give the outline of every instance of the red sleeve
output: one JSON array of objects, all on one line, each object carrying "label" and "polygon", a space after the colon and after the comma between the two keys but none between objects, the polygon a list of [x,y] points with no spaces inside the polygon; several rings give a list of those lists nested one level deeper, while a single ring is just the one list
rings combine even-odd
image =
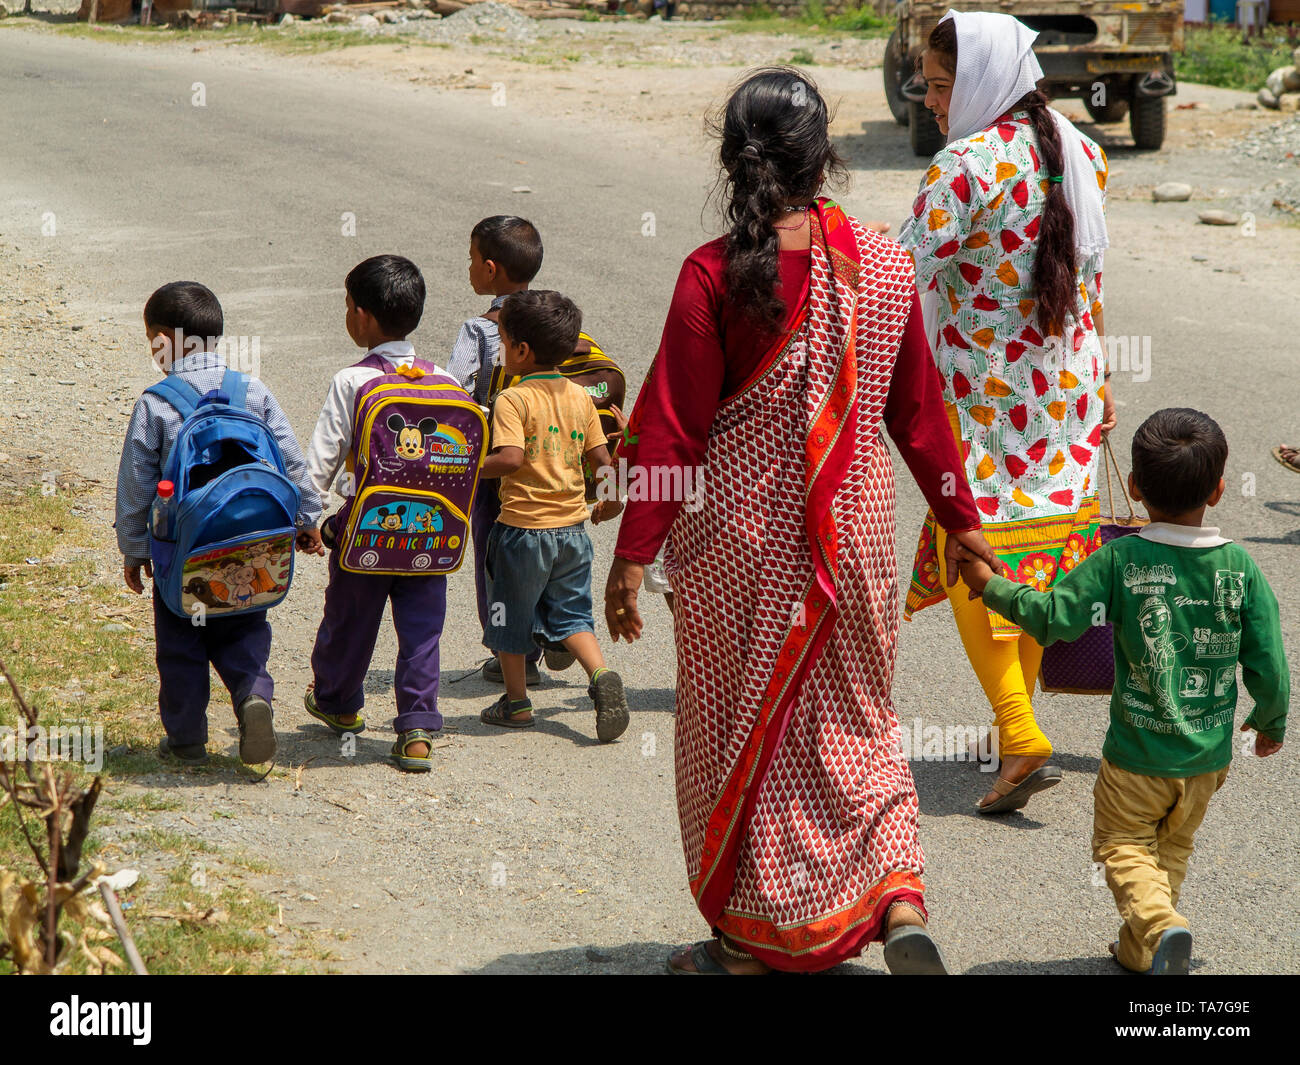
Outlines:
[{"label": "red sleeve", "polygon": [[940,376],[934,364],[925,335],[919,299],[914,292],[911,309],[896,362],[884,414],[885,423],[891,437],[940,525],[949,533],[981,528],[981,524],[943,403]]},{"label": "red sleeve", "polygon": [[[709,273],[693,258],[687,258],[680,273],[657,354],[630,416],[626,445],[619,450],[620,459],[626,459],[628,471],[639,465],[651,474],[649,481],[660,482],[654,468],[693,468],[703,464],[709,434],[722,393],[726,367],[718,323],[719,294]],[[646,565],[654,560],[684,500],[658,500],[630,497],[622,517],[615,556]],[[636,487],[629,474],[629,487]]]}]

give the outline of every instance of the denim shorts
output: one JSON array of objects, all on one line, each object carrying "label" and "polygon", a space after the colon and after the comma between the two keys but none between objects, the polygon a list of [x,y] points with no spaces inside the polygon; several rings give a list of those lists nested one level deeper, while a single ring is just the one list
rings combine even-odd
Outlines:
[{"label": "denim shorts", "polygon": [[526,655],[545,642],[558,643],[577,633],[594,632],[591,592],[592,545],[584,524],[558,528],[524,529],[495,522],[488,536],[485,568],[488,584],[487,621],[483,642],[494,651]]}]

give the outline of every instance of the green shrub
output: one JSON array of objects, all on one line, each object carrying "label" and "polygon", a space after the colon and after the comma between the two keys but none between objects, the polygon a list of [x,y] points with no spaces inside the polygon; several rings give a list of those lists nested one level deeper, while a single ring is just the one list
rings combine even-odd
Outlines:
[{"label": "green shrub", "polygon": [[1253,91],[1262,87],[1269,73],[1275,68],[1290,64],[1292,46],[1280,32],[1268,32],[1245,40],[1239,31],[1229,26],[1217,24],[1209,27],[1187,27],[1184,53],[1175,55],[1175,71],[1180,80],[1227,88]]}]

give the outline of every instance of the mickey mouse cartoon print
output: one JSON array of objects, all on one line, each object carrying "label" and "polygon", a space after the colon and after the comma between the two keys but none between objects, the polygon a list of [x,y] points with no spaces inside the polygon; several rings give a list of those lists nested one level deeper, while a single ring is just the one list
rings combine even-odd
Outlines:
[{"label": "mickey mouse cartoon print", "polygon": [[395,435],[394,449],[399,458],[409,461],[417,461],[426,455],[425,439],[438,429],[438,421],[433,418],[424,418],[414,425],[408,424],[402,415],[394,413],[387,420],[387,426]]},{"label": "mickey mouse cartoon print", "polygon": [[374,520],[379,527],[387,531],[394,532],[402,530],[404,522],[404,518],[407,508],[405,504],[398,504],[391,510],[387,507],[378,508]]}]

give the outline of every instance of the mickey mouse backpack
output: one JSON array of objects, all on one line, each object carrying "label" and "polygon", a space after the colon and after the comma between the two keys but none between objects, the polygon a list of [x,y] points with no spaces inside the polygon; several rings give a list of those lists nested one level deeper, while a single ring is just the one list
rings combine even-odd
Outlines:
[{"label": "mickey mouse backpack", "polygon": [[[394,575],[446,574],[460,567],[469,535],[469,514],[483,456],[488,424],[480,407],[465,390],[418,358],[412,365],[365,382],[358,392],[354,417],[354,472],[356,489],[338,545],[340,567],[351,572]],[[373,353],[357,364],[387,371],[389,364]]]},{"label": "mickey mouse backpack", "polygon": [[178,376],[170,376],[146,390],[170,404],[184,419],[167,460],[160,488],[170,481],[174,489],[169,501],[163,493],[165,529],[151,521],[150,542],[155,586],[168,609],[181,617],[228,616],[264,610],[279,603],[287,593],[293,576],[295,522],[301,496],[296,485],[289,479],[281,450],[266,422],[245,408],[249,377],[228,368],[218,389],[203,395]]}]

